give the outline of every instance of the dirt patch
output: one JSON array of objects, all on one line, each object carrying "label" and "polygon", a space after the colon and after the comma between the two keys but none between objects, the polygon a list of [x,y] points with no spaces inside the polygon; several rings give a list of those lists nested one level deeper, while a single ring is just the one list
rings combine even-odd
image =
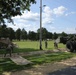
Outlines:
[{"label": "dirt patch", "polygon": [[[16,72],[9,72],[8,75],[56,75],[56,74],[49,74],[49,73],[52,73],[57,71],[61,71],[66,68],[72,67],[76,65],[76,57],[74,57],[60,62],[55,62],[55,63],[47,63],[42,65],[36,65],[34,67],[30,69],[27,69],[27,70],[16,71]],[[7,74],[4,73],[3,75],[7,75]],[[75,68],[75,67],[74,68]],[[72,68],[73,69],[73,68]]]}]

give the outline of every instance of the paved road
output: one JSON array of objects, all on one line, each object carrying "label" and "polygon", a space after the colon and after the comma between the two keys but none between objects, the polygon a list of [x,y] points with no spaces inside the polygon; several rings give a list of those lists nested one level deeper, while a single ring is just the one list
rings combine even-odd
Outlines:
[{"label": "paved road", "polygon": [[60,70],[50,73],[47,74],[50,75],[76,75],[76,66],[71,66],[73,67],[70,67]]}]

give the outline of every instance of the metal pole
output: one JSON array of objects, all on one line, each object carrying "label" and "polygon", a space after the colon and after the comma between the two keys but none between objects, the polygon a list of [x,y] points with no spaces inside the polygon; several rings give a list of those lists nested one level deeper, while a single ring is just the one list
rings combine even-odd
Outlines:
[{"label": "metal pole", "polygon": [[40,50],[42,50],[42,0],[40,0]]}]

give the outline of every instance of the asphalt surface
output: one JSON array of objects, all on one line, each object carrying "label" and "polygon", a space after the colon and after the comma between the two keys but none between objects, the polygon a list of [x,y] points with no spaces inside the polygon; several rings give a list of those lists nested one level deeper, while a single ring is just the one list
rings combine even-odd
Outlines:
[{"label": "asphalt surface", "polygon": [[76,75],[76,66],[72,66],[70,67],[56,71],[48,74],[49,75]]}]

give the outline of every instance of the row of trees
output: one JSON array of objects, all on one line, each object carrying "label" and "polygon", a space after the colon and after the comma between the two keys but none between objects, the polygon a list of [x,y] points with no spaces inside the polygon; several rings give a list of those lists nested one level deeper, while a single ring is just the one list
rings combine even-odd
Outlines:
[{"label": "row of trees", "polygon": [[[12,40],[15,39],[20,41],[21,40],[29,40],[27,39],[32,40],[39,40],[40,30],[39,28],[37,31],[38,32],[31,31],[27,32],[23,27],[22,31],[20,28],[15,31],[11,28],[7,28],[6,25],[2,25],[1,27],[0,25],[0,38],[4,37],[5,38],[9,37],[11,41]],[[49,39],[57,39],[59,35],[60,36],[66,36],[69,35],[63,32],[60,34],[59,34],[55,32],[56,33],[48,32],[49,31],[45,28],[42,28],[42,40]]]}]

